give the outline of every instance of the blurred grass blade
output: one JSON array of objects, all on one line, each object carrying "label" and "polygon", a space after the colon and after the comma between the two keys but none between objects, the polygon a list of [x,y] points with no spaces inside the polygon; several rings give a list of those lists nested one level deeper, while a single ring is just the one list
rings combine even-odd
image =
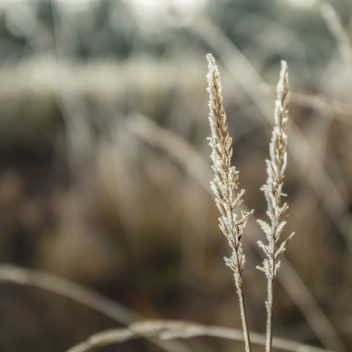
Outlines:
[{"label": "blurred grass blade", "polygon": [[[130,340],[154,336],[163,339],[186,339],[203,336],[222,338],[237,341],[243,341],[243,336],[242,331],[218,326],[209,326],[183,321],[160,320],[136,323],[127,328],[104,331],[93,335],[81,343],[70,348],[65,352],[85,352],[95,348],[117,343],[123,343]],[[290,340],[279,338],[273,338],[273,344],[274,348],[284,351],[297,352],[328,352],[328,350],[323,349],[301,344]],[[263,346],[265,343],[265,336],[261,334],[251,332],[252,343]]]}]

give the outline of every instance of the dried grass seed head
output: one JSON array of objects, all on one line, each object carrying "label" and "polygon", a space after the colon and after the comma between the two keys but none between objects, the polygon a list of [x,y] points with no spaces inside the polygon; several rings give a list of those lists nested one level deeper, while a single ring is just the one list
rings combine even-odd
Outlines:
[{"label": "dried grass seed head", "polygon": [[212,167],[214,174],[213,180],[211,182],[211,189],[214,195],[216,204],[221,216],[219,218],[219,225],[222,232],[225,235],[232,250],[232,254],[230,258],[225,258],[226,264],[236,273],[241,272],[245,262],[245,258],[242,248],[241,240],[246,223],[251,212],[238,211],[238,207],[241,205],[245,191],[239,188],[239,173],[234,166],[230,165],[233,152],[232,145],[232,139],[229,135],[226,114],[223,107],[222,94],[222,88],[220,76],[214,57],[209,53],[207,56],[209,71],[207,76],[209,99],[209,120],[211,131],[211,135],[208,139],[211,150]]}]

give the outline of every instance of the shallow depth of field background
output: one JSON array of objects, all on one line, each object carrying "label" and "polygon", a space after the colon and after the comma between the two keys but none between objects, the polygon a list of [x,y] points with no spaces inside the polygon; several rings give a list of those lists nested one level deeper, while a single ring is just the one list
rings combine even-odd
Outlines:
[{"label": "shallow depth of field background", "polygon": [[[336,39],[322,13],[323,0],[244,0],[198,1],[116,0],[88,1],[9,0],[0,2],[0,261],[40,270],[70,279],[114,299],[148,319],[180,319],[240,328],[239,312],[231,273],[221,259],[230,251],[217,226],[217,212],[207,186],[211,176],[209,160],[205,53],[211,51],[218,60],[224,87],[223,94],[235,150],[233,160],[240,171],[240,183],[246,190],[246,206],[256,209],[255,217],[265,217],[265,201],[260,188],[265,181],[265,159],[268,153],[274,97],[273,90],[278,78],[280,58],[288,61],[291,92],[289,138],[289,161],[285,189],[290,206],[286,234],[293,230],[297,234],[289,245],[276,288],[275,311],[275,335],[339,351],[352,349],[352,58],[349,41],[352,37],[352,4],[346,0],[333,1],[334,7],[348,36]],[[104,329],[122,326],[84,306],[47,291],[0,282],[0,345],[3,352],[62,351],[93,333]],[[254,242],[263,236],[254,221],[248,225],[244,243],[247,259],[244,275],[251,329],[260,332],[265,330],[264,302],[266,291],[264,275],[254,268],[263,259]],[[241,344],[209,338],[197,338],[185,343],[195,351],[227,351],[242,350]],[[108,351],[159,351],[145,340],[104,348]],[[332,18],[325,7],[325,17]]]}]

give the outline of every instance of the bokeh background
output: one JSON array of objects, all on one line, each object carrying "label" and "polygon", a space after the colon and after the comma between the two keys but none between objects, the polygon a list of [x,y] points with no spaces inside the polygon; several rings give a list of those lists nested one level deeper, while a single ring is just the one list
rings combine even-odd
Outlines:
[{"label": "bokeh background", "polygon": [[[347,0],[333,1],[334,9],[321,0],[181,0],[56,0],[0,0],[0,261],[57,275],[81,284],[113,299],[148,319],[179,319],[240,328],[239,312],[232,278],[222,259],[230,251],[217,226],[217,212],[207,186],[211,176],[209,160],[205,53],[212,52],[218,61],[224,86],[224,102],[235,149],[234,162],[240,171],[240,183],[247,191],[245,199],[247,207],[256,209],[255,217],[264,217],[266,204],[260,188],[265,181],[265,165],[273,115],[274,90],[282,58],[288,61],[291,87],[289,138],[289,162],[285,188],[289,205],[287,232],[295,230],[296,236],[289,245],[276,288],[275,315],[275,335],[337,351],[352,350],[352,74],[352,3]],[[61,351],[102,329],[124,326],[85,306],[57,294],[0,280],[0,351]],[[251,329],[260,332],[265,331],[265,279],[255,267],[263,259],[254,242],[264,236],[253,220],[248,226],[244,243],[247,259],[244,276]],[[216,339],[199,338],[184,342],[191,351],[225,351],[242,350],[242,344]],[[103,351],[160,351],[146,340],[111,346]]]}]

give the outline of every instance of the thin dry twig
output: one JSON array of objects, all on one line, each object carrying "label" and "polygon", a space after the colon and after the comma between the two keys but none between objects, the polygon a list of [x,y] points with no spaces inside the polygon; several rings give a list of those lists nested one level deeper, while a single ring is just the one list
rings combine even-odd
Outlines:
[{"label": "thin dry twig", "polygon": [[231,257],[225,259],[226,265],[233,271],[237,295],[239,300],[242,325],[245,343],[245,348],[246,352],[251,352],[251,347],[243,286],[242,273],[245,262],[245,257],[243,253],[241,239],[249,217],[252,212],[244,211],[239,212],[239,207],[243,201],[244,190],[239,188],[239,173],[234,166],[231,165],[231,158],[233,153],[232,144],[232,139],[229,135],[226,119],[226,114],[223,107],[222,98],[222,89],[219,72],[214,58],[210,53],[207,56],[209,71],[207,79],[208,81],[209,103],[209,119],[211,130],[211,137],[209,137],[209,144],[211,148],[211,157],[214,176],[211,182],[211,189],[214,195],[217,207],[221,215],[219,218],[220,229],[227,239],[232,252]]},{"label": "thin dry twig", "polygon": [[[228,339],[236,341],[244,341],[243,333],[239,330],[216,326],[208,326],[190,322],[166,320],[155,320],[153,321],[147,321],[136,323],[127,328],[103,331],[93,335],[84,341],[70,348],[65,352],[84,352],[94,348],[106,346],[115,343],[121,343],[138,338],[155,336],[161,339],[167,340],[172,339],[185,339],[202,336],[207,336]],[[326,350],[306,345],[285,339],[274,337],[273,342],[274,347],[283,351],[300,352],[329,352]],[[265,336],[258,333],[251,333],[252,343],[259,345],[265,345]]]}]

